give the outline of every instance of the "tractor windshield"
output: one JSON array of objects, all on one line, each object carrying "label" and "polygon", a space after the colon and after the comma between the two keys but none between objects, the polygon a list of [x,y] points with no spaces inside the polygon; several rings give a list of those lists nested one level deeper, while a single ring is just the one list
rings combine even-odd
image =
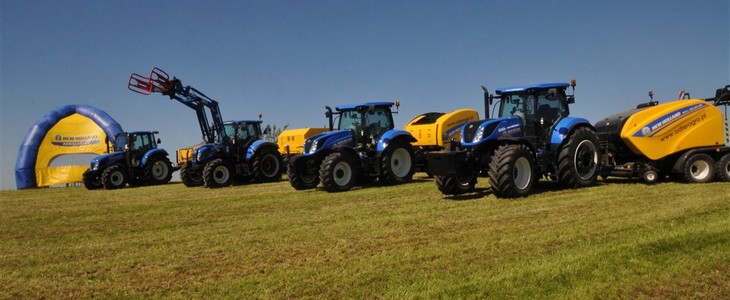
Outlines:
[{"label": "tractor windshield", "polygon": [[357,111],[354,110],[350,111],[345,111],[341,114],[339,122],[339,130],[354,130],[358,133],[360,131],[361,121],[361,114]]},{"label": "tractor windshield", "polygon": [[524,118],[528,117],[530,115],[534,115],[534,95],[525,93],[519,94],[512,94],[504,95],[502,99],[501,110],[499,116],[502,117],[518,116]]},{"label": "tractor windshield", "polygon": [[124,150],[126,145],[127,145],[128,138],[127,134],[119,134],[115,137],[114,146],[114,151],[122,151]]}]

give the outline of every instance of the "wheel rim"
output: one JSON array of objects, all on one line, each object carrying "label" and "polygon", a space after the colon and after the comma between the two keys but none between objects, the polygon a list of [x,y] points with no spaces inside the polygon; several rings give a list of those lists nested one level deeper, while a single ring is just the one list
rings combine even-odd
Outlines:
[{"label": "wheel rim", "polygon": [[411,158],[409,153],[406,149],[402,148],[397,148],[392,154],[390,162],[391,170],[394,175],[398,177],[403,177],[407,176],[410,171],[411,167]]},{"label": "wheel rim", "polygon": [[352,178],[352,170],[349,164],[345,162],[340,162],[335,165],[333,175],[335,183],[339,186],[343,186],[348,185]]},{"label": "wheel rim", "polygon": [[579,143],[577,147],[576,153],[574,159],[574,165],[576,169],[578,176],[583,180],[587,180],[591,179],[596,172],[598,163],[598,157],[595,145],[589,140],[584,140]]},{"label": "wheel rim", "polygon": [[124,182],[124,175],[119,171],[114,171],[110,176],[110,181],[113,186],[121,186]]},{"label": "wheel rim", "polygon": [[653,172],[647,172],[644,177],[645,177],[645,181],[650,182],[652,182],[656,180],[657,174]]},{"label": "wheel rim", "polygon": [[513,180],[515,184],[516,188],[521,190],[527,188],[530,182],[532,173],[530,167],[529,161],[524,157],[519,157],[515,163],[513,169]]},{"label": "wheel rim", "polygon": [[272,154],[267,154],[269,155],[264,156],[261,161],[261,170],[263,175],[267,177],[274,177],[279,174],[277,174],[279,170],[279,162],[277,158]]},{"label": "wheel rim", "polygon": [[709,163],[704,160],[698,160],[694,162],[693,162],[690,168],[690,174],[694,179],[698,180],[702,180],[708,177],[710,173],[710,167]]},{"label": "wheel rim", "polygon": [[152,169],[152,176],[157,180],[164,180],[168,173],[168,169],[166,164],[162,161],[158,161],[153,164]]},{"label": "wheel rim", "polygon": [[724,167],[725,175],[726,178],[730,178],[730,160],[728,160],[728,164],[727,162]]},{"label": "wheel rim", "polygon": [[218,184],[222,184],[227,182],[228,181],[230,177],[230,173],[227,167],[223,166],[219,166],[214,169],[213,176],[214,181]]}]

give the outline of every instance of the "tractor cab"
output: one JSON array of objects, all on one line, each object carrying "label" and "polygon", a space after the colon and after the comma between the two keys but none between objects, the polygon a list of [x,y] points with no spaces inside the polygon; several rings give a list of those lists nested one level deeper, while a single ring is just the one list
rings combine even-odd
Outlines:
[{"label": "tractor cab", "polygon": [[161,142],[155,138],[156,131],[152,132],[146,131],[139,131],[135,132],[123,132],[116,135],[113,146],[115,152],[122,152],[129,165],[135,167],[139,166],[142,155],[153,149],[157,149],[157,144]]},{"label": "tractor cab", "polygon": [[230,138],[231,143],[237,147],[245,148],[249,146],[252,142],[263,138],[262,136],[261,125],[262,121],[228,121],[224,123],[224,128],[226,136]]},{"label": "tractor cab", "polygon": [[[335,107],[339,116],[338,130],[348,130],[352,132],[354,140],[354,144],[360,146],[375,145],[379,139],[385,132],[394,128],[391,108],[394,103],[390,102],[371,102],[367,103],[354,105],[346,105]],[[400,104],[396,102],[396,107]],[[331,113],[327,116],[331,118]]]},{"label": "tractor cab", "polygon": [[518,117],[524,132],[525,137],[535,137],[539,140],[544,140],[548,138],[552,128],[560,118],[570,115],[568,110],[569,98],[565,92],[569,84],[561,83],[554,84],[545,84],[505,88],[496,90],[496,94],[501,98],[499,116],[501,118]]}]

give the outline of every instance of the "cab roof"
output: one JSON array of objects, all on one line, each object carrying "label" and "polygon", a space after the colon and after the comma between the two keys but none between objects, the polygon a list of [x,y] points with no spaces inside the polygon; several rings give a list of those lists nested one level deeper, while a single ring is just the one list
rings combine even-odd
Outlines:
[{"label": "cab roof", "polygon": [[356,110],[359,108],[366,108],[371,106],[378,107],[391,107],[395,104],[392,102],[365,102],[367,103],[355,104],[348,104],[335,107],[337,111],[345,111]]},{"label": "cab roof", "polygon": [[562,88],[564,89],[571,85],[568,83],[543,83],[541,84],[537,84],[518,86],[505,87],[496,89],[496,94],[510,93],[523,92],[534,89],[540,90],[554,88]]},{"label": "cab roof", "polygon": [[224,125],[236,124],[247,123],[258,123],[260,124],[264,121],[260,120],[227,120],[229,121],[224,121]]}]

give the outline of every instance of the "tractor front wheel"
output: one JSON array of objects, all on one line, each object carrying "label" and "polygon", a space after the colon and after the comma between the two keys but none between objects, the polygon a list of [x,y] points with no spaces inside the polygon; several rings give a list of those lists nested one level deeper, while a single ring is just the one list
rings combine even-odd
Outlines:
[{"label": "tractor front wheel", "polygon": [[146,179],[146,183],[149,184],[155,185],[168,183],[171,179],[172,175],[172,167],[171,163],[167,157],[161,156],[154,156],[148,161],[144,171],[144,174]]},{"label": "tractor front wheel", "polygon": [[225,187],[230,185],[232,178],[234,174],[234,170],[231,165],[222,159],[218,158],[213,160],[206,165],[203,172],[203,176],[204,182],[206,187],[213,188]]},{"label": "tractor front wheel", "polygon": [[112,165],[105,169],[102,175],[102,183],[105,189],[116,189],[123,188],[126,184],[128,180],[126,172],[122,166],[118,165]]},{"label": "tractor front wheel", "polygon": [[595,183],[599,170],[599,143],[595,133],[589,128],[583,127],[576,130],[561,149],[558,156],[558,175],[559,181],[563,187],[570,188],[582,187],[591,185]]},{"label": "tractor front wheel", "polygon": [[326,191],[331,192],[340,192],[350,190],[353,186],[357,177],[355,164],[354,164],[352,159],[346,154],[341,152],[335,152],[328,155],[323,162],[320,169],[320,179]]},{"label": "tractor front wheel", "polygon": [[504,198],[514,198],[527,196],[531,191],[535,183],[536,178],[535,173],[535,161],[534,156],[528,146],[521,145],[502,145],[495,151],[490,162],[488,174],[492,191],[497,197]]},{"label": "tractor front wheel", "polygon": [[269,148],[270,149],[264,149],[253,158],[252,169],[254,177],[256,182],[274,182],[281,179],[283,160],[279,152]]},{"label": "tractor front wheel", "polygon": [[98,177],[93,175],[90,170],[86,169],[88,170],[83,173],[83,182],[85,187],[89,190],[93,190],[102,188],[103,186]]},{"label": "tractor front wheel", "polygon": [[388,146],[388,148],[383,151],[380,162],[381,162],[380,167],[381,172],[380,176],[380,180],[386,184],[397,184],[411,181],[415,170],[415,160],[413,148],[409,143],[399,142],[395,142]]},{"label": "tractor front wheel", "polygon": [[448,195],[457,195],[459,194],[473,192],[477,181],[476,176],[464,176],[460,177],[456,176],[436,176],[435,180],[437,187],[443,194]]},{"label": "tractor front wheel", "polygon": [[287,170],[287,175],[289,179],[291,185],[297,190],[301,190],[312,189],[316,187],[319,183],[319,178],[317,173],[309,173],[307,164],[312,157],[296,156],[290,159],[288,163]]},{"label": "tractor front wheel", "polygon": [[703,183],[712,182],[714,175],[714,161],[711,156],[703,153],[699,153],[691,156],[685,161],[683,176],[684,174],[684,181],[691,183]]},{"label": "tractor front wheel", "polygon": [[201,170],[201,168],[193,165],[189,163],[187,163],[180,168],[180,176],[182,181],[186,187],[190,187],[203,186],[204,182]]}]

